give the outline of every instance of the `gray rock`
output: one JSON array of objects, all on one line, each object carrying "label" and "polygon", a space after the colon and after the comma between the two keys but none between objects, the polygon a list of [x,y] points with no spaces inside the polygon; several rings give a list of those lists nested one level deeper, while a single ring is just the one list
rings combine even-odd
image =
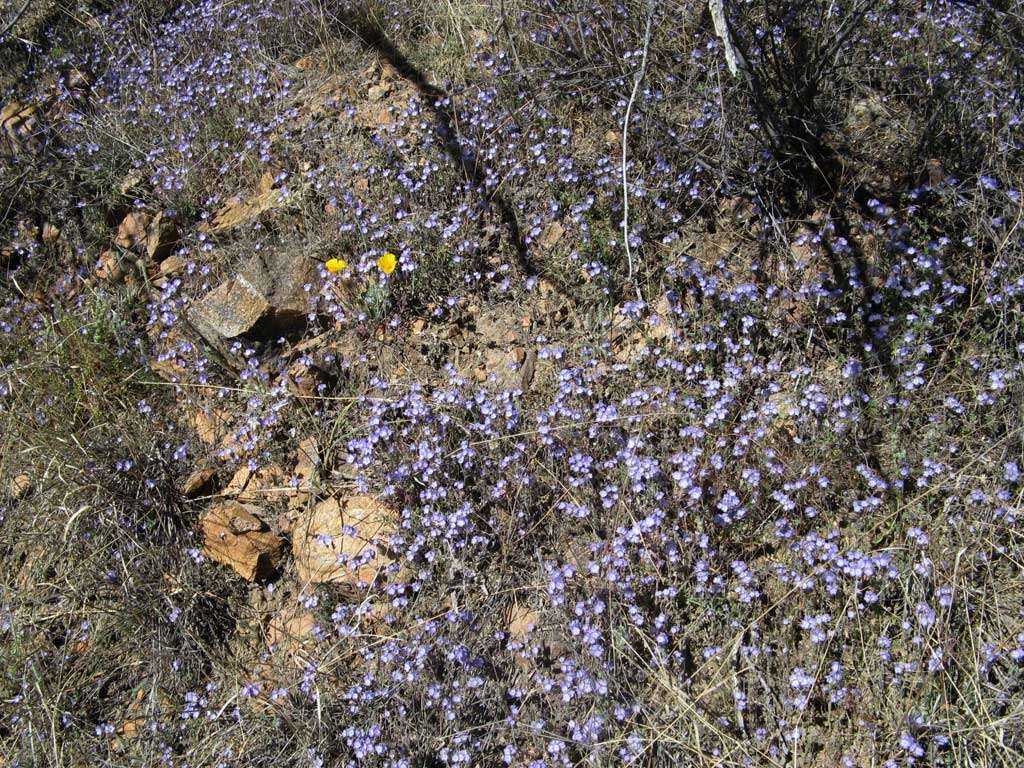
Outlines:
[{"label": "gray rock", "polygon": [[244,276],[240,275],[222,283],[189,309],[189,318],[198,331],[212,344],[218,346],[223,340],[231,340],[250,332],[256,327],[257,323],[270,312],[271,306],[265,295]]},{"label": "gray rock", "polygon": [[284,332],[304,327],[310,305],[310,294],[304,287],[315,282],[317,275],[314,261],[305,256],[292,253],[278,252],[254,255],[240,270],[240,274],[267,298],[276,328]]},{"label": "gray rock", "polygon": [[316,279],[315,264],[307,257],[282,254],[255,255],[245,263],[237,275],[218,286],[191,307],[188,314],[189,320],[200,334],[213,346],[223,352],[227,342],[244,336],[254,340],[290,336],[302,331],[305,326],[310,304],[310,295],[304,288]]}]

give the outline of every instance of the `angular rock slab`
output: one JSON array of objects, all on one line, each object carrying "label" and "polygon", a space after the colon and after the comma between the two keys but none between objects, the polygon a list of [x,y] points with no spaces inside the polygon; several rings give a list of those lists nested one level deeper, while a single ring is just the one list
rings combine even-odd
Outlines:
[{"label": "angular rock slab", "polygon": [[284,550],[284,541],[266,525],[258,515],[261,511],[258,507],[229,501],[217,504],[206,511],[201,520],[201,526],[204,537],[204,554],[219,563],[229,566],[247,581],[267,580],[275,575]]},{"label": "angular rock slab", "polygon": [[169,257],[179,242],[178,224],[175,218],[160,211],[153,220],[148,230],[146,240],[146,254],[152,261],[161,262]]},{"label": "angular rock slab", "polygon": [[214,347],[222,350],[226,342],[242,336],[265,337],[286,336],[302,330],[306,322],[310,305],[310,295],[306,290],[307,285],[315,284],[316,275],[314,261],[303,255],[281,253],[267,256],[255,256],[246,263],[236,276],[224,282],[190,307],[188,317],[199,333]]},{"label": "angular rock slab", "polygon": [[191,307],[188,315],[199,332],[212,343],[234,339],[253,330],[258,322],[269,312],[270,305],[266,297],[242,275],[224,282]]},{"label": "angular rock slab", "polygon": [[304,326],[310,308],[311,294],[305,287],[317,285],[319,280],[315,262],[304,254],[286,250],[254,255],[242,267],[239,274],[266,297],[271,309],[273,325],[285,331]]},{"label": "angular rock slab", "polygon": [[206,467],[195,470],[185,479],[180,488],[181,495],[187,499],[193,499],[199,496],[212,492],[214,486],[216,482],[217,472],[215,468],[211,467]]},{"label": "angular rock slab", "polygon": [[395,513],[371,496],[354,496],[342,499],[331,498],[321,502],[298,518],[292,533],[292,552],[301,583],[336,583],[354,586],[373,583],[394,559],[387,550],[388,541],[396,529]]},{"label": "angular rock slab", "polygon": [[238,197],[232,199],[214,213],[212,220],[200,226],[201,231],[217,233],[242,225],[249,224],[255,221],[265,212],[282,206],[287,199],[281,190],[273,189],[265,189],[258,194],[246,200]]},{"label": "angular rock slab", "polygon": [[119,247],[128,249],[147,242],[148,232],[153,220],[152,216],[144,211],[131,211],[124,218],[118,227],[114,242]]}]

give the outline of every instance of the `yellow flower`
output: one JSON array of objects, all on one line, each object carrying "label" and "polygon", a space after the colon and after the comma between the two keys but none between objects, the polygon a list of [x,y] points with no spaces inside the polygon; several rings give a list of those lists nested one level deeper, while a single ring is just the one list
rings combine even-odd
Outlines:
[{"label": "yellow flower", "polygon": [[330,258],[325,263],[325,267],[327,271],[333,274],[337,274],[347,268],[348,264],[345,260],[337,258]]},{"label": "yellow flower", "polygon": [[389,275],[394,272],[398,262],[398,259],[396,255],[390,252],[387,252],[377,260],[377,266],[384,274]]}]

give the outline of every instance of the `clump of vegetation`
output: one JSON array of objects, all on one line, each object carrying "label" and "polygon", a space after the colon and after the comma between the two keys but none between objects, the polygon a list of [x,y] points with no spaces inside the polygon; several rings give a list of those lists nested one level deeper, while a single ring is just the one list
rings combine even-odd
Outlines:
[{"label": "clump of vegetation", "polygon": [[1024,586],[1019,516],[1024,498],[1024,250],[1020,16],[1000,2],[669,3],[657,1],[469,4],[274,2],[58,5],[4,30],[0,200],[0,741],[8,765],[568,766],[573,765],[1017,765],[1024,750]]}]

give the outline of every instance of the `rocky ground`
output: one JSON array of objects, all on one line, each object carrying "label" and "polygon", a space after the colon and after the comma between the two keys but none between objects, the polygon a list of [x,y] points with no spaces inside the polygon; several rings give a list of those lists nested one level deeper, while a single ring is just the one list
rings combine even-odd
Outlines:
[{"label": "rocky ground", "polygon": [[1019,519],[1024,491],[1024,270],[1021,13],[1008,3],[724,3],[725,31],[707,3],[231,2],[36,2],[0,11],[0,481],[0,767],[56,765],[292,766],[607,765],[796,766],[1019,765],[1024,744],[1024,553]]}]

